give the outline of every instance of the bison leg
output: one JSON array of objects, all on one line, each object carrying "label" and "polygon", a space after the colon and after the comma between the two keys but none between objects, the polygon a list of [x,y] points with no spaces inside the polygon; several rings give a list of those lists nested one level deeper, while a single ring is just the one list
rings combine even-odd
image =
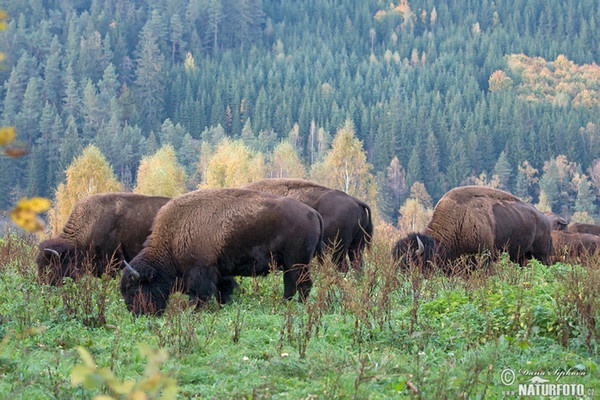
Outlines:
[{"label": "bison leg", "polygon": [[221,279],[218,284],[219,297],[218,299],[221,304],[225,304],[230,301],[232,295],[235,289],[239,287],[238,283],[233,276],[226,276]]},{"label": "bison leg", "polygon": [[218,287],[219,281],[219,275],[217,269],[214,267],[199,266],[189,270],[185,277],[185,292],[189,295],[191,302],[196,302],[199,306],[208,302],[211,296],[219,297],[219,291]]},{"label": "bison leg", "polygon": [[307,298],[312,287],[312,282],[310,276],[308,265],[304,264],[297,264],[288,269],[284,269],[284,298],[288,300],[292,299],[294,295],[298,292],[300,302],[304,302]]}]

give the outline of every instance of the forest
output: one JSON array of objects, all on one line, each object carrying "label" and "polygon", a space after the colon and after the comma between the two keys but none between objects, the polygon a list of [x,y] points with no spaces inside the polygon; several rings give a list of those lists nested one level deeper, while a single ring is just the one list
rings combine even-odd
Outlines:
[{"label": "forest", "polygon": [[291,157],[301,162],[294,175],[315,179],[324,177],[323,164],[339,134],[350,132],[363,149],[371,188],[368,195],[385,221],[396,223],[407,200],[416,193],[434,204],[449,188],[472,183],[505,189],[530,202],[574,220],[598,220],[600,205],[600,117],[599,38],[600,2],[587,0],[571,3],[554,0],[516,0],[509,5],[490,1],[415,1],[283,0],[168,0],[132,1],[126,0],[5,1],[0,6],[7,14],[5,29],[0,32],[0,48],[2,52],[0,125],[14,127],[28,154],[20,158],[0,157],[0,187],[0,209],[8,209],[21,197],[42,196],[54,199],[67,178],[67,168],[91,145],[105,157],[124,190],[134,189],[144,160],[171,148],[184,171],[187,190],[207,183],[207,166],[224,143],[265,162],[261,177],[293,174],[273,167],[282,144],[291,145]]}]

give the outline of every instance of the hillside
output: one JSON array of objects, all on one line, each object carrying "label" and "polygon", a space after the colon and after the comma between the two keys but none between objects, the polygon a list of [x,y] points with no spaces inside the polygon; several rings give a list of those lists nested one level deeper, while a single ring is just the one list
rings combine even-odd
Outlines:
[{"label": "hillside", "polygon": [[[348,0],[276,1],[91,1],[8,2],[5,6],[8,16],[7,28],[0,35],[0,48],[5,54],[0,112],[3,125],[14,125],[31,153],[17,160],[0,157],[0,167],[15,173],[1,175],[0,184],[10,190],[0,192],[0,208],[5,209],[21,196],[41,195],[52,197],[71,161],[89,144],[97,145],[127,189],[134,187],[141,158],[153,154],[161,144],[172,144],[194,187],[203,178],[195,178],[201,144],[216,146],[218,138],[244,139],[248,146],[268,157],[281,140],[291,141],[307,171],[324,156],[338,130],[350,119],[378,180],[381,209],[385,218],[393,222],[413,183],[420,182],[435,202],[450,188],[469,183],[497,185],[535,203],[546,201],[553,211],[569,216],[575,212],[580,182],[586,182],[596,196],[587,205],[592,217],[598,217],[600,186],[600,154],[597,69],[600,37],[593,34],[600,10],[596,1],[582,1],[572,5],[557,1],[521,0],[506,6],[491,2],[376,1],[353,2]],[[406,176],[400,191],[394,191],[388,171],[395,164]],[[571,169],[566,178],[548,173],[563,157]],[[506,87],[498,91],[492,85],[500,70]]]}]

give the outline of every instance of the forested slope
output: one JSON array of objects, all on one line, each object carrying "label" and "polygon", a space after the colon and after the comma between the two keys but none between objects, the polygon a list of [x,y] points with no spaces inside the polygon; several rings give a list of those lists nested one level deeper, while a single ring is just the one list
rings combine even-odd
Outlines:
[{"label": "forested slope", "polygon": [[[574,69],[594,68],[600,56],[596,22],[600,20],[600,3],[588,0],[572,4],[553,0],[517,0],[509,4],[487,1],[363,1],[156,0],[150,1],[48,1],[40,2],[7,1],[2,6],[9,14],[9,25],[0,35],[0,49],[7,55],[2,72],[2,125],[15,125],[21,139],[30,145],[30,155],[17,160],[0,158],[1,184],[0,208],[6,208],[22,195],[53,195],[68,166],[87,144],[97,145],[127,188],[133,187],[141,158],[154,153],[163,144],[172,143],[181,164],[189,171],[195,171],[202,143],[215,147],[223,136],[241,139],[255,151],[270,153],[283,140],[290,140],[307,167],[323,158],[339,128],[351,119],[380,183],[380,209],[392,221],[414,182],[421,182],[435,201],[451,187],[468,183],[493,184],[566,215],[583,210],[597,218],[600,189],[600,116],[594,75],[576,75],[569,81],[543,78],[546,70],[555,74],[561,65]],[[391,166],[400,171],[396,183],[388,173]]]}]

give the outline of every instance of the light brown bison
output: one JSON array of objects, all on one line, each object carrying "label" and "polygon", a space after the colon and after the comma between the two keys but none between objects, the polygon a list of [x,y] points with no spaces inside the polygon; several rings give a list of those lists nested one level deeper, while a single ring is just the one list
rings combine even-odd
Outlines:
[{"label": "light brown bison", "polygon": [[567,230],[568,223],[566,219],[555,213],[550,211],[544,211],[544,214],[548,219],[551,225],[551,229],[554,230]]},{"label": "light brown bison", "polygon": [[178,290],[188,294],[191,300],[199,305],[205,303],[213,296],[223,303],[227,301],[235,284],[232,276],[255,276],[268,274],[273,265],[283,269],[284,297],[289,300],[298,292],[300,301],[304,301],[308,295],[312,285],[309,272],[309,263],[322,245],[323,231],[323,221],[318,212],[297,200],[244,189],[205,189],[188,193],[173,199],[160,210],[156,217],[152,232],[142,250],[125,268],[121,278],[120,289],[128,309],[134,313],[162,313],[166,307],[171,291]]},{"label": "light brown bison", "polygon": [[531,205],[523,202],[512,194],[492,188],[476,186],[466,186],[452,189],[441,198],[435,207],[432,218],[423,233],[414,233],[398,241],[392,251],[396,259],[420,259],[424,266],[430,262],[441,264],[448,271],[449,263],[464,255],[475,255],[488,251],[493,261],[501,251],[506,251],[512,261],[524,264],[531,258],[538,258],[543,264],[548,264],[552,255],[552,243],[550,223],[544,214]]},{"label": "light brown bison", "polygon": [[583,233],[592,234],[598,236],[600,236],[600,225],[587,223],[581,223],[573,222],[568,225],[567,230],[571,232]]},{"label": "light brown bison", "polygon": [[308,205],[320,213],[324,222],[324,240],[327,247],[332,250],[332,259],[338,266],[339,270],[348,271],[348,258],[353,268],[361,268],[363,251],[369,245],[373,232],[372,214],[369,206],[362,201],[342,191],[329,188],[307,180],[284,178],[259,180],[245,186],[243,188],[294,198]]},{"label": "light brown bison", "polygon": [[590,255],[592,255],[600,251],[600,237],[592,234],[566,231],[552,231],[552,235],[554,251],[554,262],[567,261],[572,261],[579,262],[581,258]]},{"label": "light brown bison", "polygon": [[79,201],[75,206],[60,234],[41,242],[36,260],[40,281],[55,285],[60,284],[64,277],[77,278],[84,270],[84,266],[89,265],[93,274],[99,276],[106,272],[107,267],[113,263],[117,270],[122,266],[121,260],[131,260],[142,249],[144,241],[150,232],[153,219],[158,211],[170,198],[118,192],[92,195]]}]

